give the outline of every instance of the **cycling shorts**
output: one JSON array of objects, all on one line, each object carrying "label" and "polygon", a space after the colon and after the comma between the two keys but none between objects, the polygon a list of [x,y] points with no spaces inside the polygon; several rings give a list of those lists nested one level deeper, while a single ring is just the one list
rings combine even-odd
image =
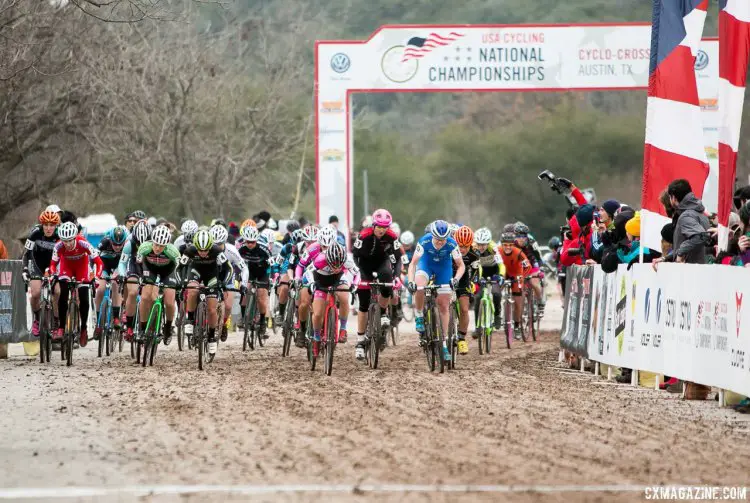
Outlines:
[{"label": "cycling shorts", "polygon": [[[453,274],[453,267],[451,261],[441,262],[435,262],[426,256],[422,256],[417,265],[416,275],[421,275],[429,280],[430,278],[434,276],[434,283],[438,285],[443,285],[450,284]],[[442,289],[437,293],[449,293],[449,291],[442,291]]]}]

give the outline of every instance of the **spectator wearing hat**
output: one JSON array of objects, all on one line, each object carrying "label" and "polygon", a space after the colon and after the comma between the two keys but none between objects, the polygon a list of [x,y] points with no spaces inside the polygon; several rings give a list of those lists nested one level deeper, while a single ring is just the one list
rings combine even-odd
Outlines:
[{"label": "spectator wearing hat", "polygon": [[598,211],[599,215],[600,229],[602,232],[614,229],[614,218],[621,205],[617,200],[612,199],[604,201]]},{"label": "spectator wearing hat", "polygon": [[8,260],[8,258],[9,258],[7,249],[3,241],[0,238],[0,260]]},{"label": "spectator wearing hat", "polygon": [[268,211],[264,210],[257,214],[252,217],[254,221],[255,220],[258,231],[261,232],[268,227],[269,220],[271,220],[271,215]]},{"label": "spectator wearing hat", "polygon": [[[641,249],[640,243],[641,225],[641,213],[636,211],[632,218],[626,222],[625,227],[627,238],[630,243],[628,251],[622,250],[618,250],[618,257],[621,263],[631,265],[640,261]],[[651,262],[656,258],[660,257],[660,254],[647,248],[643,248],[643,262],[647,263]]]},{"label": "spectator wearing hat", "polygon": [[620,257],[624,253],[630,252],[631,244],[626,229],[626,225],[635,215],[635,211],[628,207],[621,210],[615,217],[613,221],[614,228],[606,233],[611,243],[606,246],[601,262],[602,268],[605,273],[611,273],[616,271],[618,265],[622,262]]},{"label": "spectator wearing hat", "polygon": [[664,225],[661,231],[661,244],[662,256],[666,258],[672,254],[673,250],[673,246],[674,224],[670,222],[669,224]]}]

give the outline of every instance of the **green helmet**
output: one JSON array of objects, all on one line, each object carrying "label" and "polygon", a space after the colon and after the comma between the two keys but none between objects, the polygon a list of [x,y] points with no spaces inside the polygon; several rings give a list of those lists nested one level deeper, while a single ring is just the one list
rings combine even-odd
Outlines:
[{"label": "green helmet", "polygon": [[214,243],[210,233],[206,230],[198,230],[195,234],[193,238],[193,245],[200,251],[205,251],[210,250]]}]

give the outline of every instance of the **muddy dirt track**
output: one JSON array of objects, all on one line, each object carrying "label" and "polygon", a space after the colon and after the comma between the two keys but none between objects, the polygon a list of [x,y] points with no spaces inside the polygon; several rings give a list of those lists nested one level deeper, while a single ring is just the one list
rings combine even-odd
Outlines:
[{"label": "muddy dirt track", "polygon": [[[590,375],[564,371],[557,362],[558,335],[548,332],[539,343],[517,344],[512,350],[496,349],[491,356],[478,356],[475,343],[456,370],[442,375],[429,372],[414,335],[402,334],[397,348],[390,348],[381,356],[381,369],[374,372],[354,360],[352,343],[337,354],[333,376],[310,372],[303,351],[295,348],[287,360],[280,357],[280,336],[272,336],[266,348],[242,353],[240,334],[232,334],[206,372],[198,371],[195,352],[178,353],[175,343],[158,353],[153,369],[133,365],[128,352],[99,360],[94,345],[76,352],[74,367],[66,368],[57,356],[44,368],[35,359],[18,357],[0,362],[0,432],[0,485],[4,488],[51,488],[69,486],[130,488],[119,494],[56,493],[57,501],[243,501],[357,501],[498,501],[642,501],[644,497],[640,488],[605,494],[580,486],[674,484],[750,485],[750,438],[746,417],[717,407],[716,402],[685,402],[670,394],[607,383]],[[344,487],[340,492],[299,491],[253,494],[259,486],[321,484],[329,491],[336,484],[419,484],[526,485],[550,492],[460,493],[406,491],[389,486],[394,492],[361,492]],[[227,493],[218,489],[193,495],[161,494],[140,497],[133,488],[141,484],[245,486],[249,492]],[[16,496],[46,496],[25,490]]]}]

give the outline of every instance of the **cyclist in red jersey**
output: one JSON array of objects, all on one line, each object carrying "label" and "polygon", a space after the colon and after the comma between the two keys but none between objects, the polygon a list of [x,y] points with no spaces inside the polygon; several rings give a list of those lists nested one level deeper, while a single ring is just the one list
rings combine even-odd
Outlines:
[{"label": "cyclist in red jersey", "polygon": [[[103,263],[97,251],[86,239],[79,235],[77,226],[72,222],[65,222],[58,227],[58,234],[61,240],[54,246],[50,267],[50,273],[58,278],[61,284],[58,310],[61,327],[53,335],[53,339],[62,339],[64,331],[62,327],[65,323],[67,312],[70,292],[68,286],[68,280],[74,279],[81,283],[87,283],[91,281],[90,263],[93,262],[95,266],[95,277],[100,279],[103,267]],[[81,319],[80,342],[81,347],[85,347],[88,341],[87,332],[87,325],[89,306],[88,284],[80,285],[78,293]]]}]

